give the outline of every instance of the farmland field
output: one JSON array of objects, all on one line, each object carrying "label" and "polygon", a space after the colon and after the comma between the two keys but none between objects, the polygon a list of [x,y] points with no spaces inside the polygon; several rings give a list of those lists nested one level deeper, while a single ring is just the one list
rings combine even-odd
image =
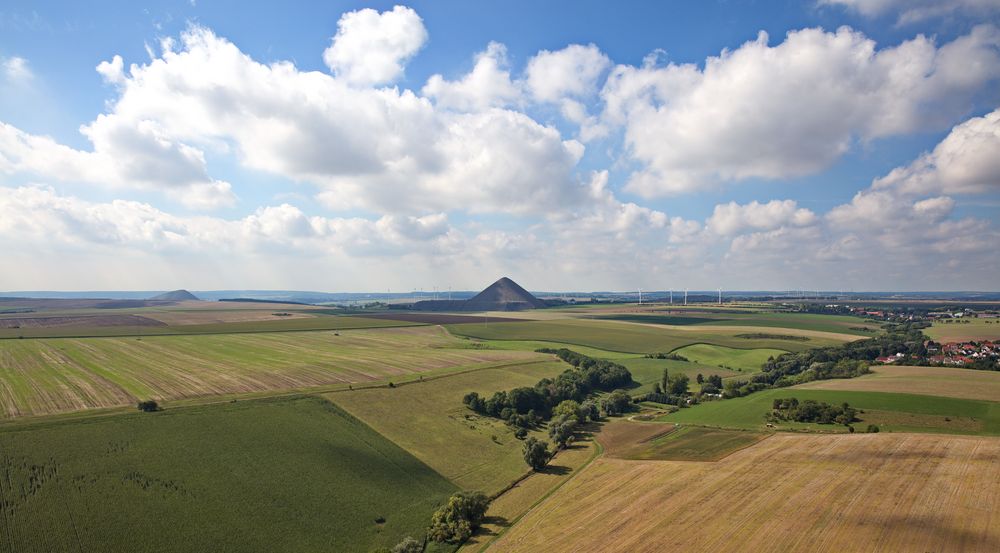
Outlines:
[{"label": "farmland field", "polygon": [[90,337],[183,335],[311,331],[398,327],[419,325],[419,323],[349,316],[317,316],[297,318],[276,318],[268,320],[245,320],[233,322],[195,324],[157,325],[151,326],[147,324],[133,325],[101,326],[97,323],[83,325],[46,327],[0,328],[0,338]]},{"label": "farmland field", "polygon": [[1000,438],[877,434],[838,436],[778,434],[716,462],[634,461],[600,458],[529,513],[497,541],[490,551],[529,552],[627,551],[631,552],[680,551],[936,551],[995,551],[1000,549],[1000,481],[996,477],[996,465],[1000,460]]},{"label": "farmland field", "polygon": [[995,401],[1000,401],[1000,372],[944,367],[915,367],[884,365],[871,367],[873,374],[851,379],[837,379],[811,382],[797,387],[803,389],[892,392]]},{"label": "farmland field", "polygon": [[[634,426],[660,428],[660,432],[618,446],[610,452],[609,457],[637,460],[713,461],[720,459],[740,449],[754,444],[768,435],[760,433],[690,426],[685,426],[670,430],[664,430],[668,425],[652,423],[626,423],[619,423]],[[612,442],[621,441],[612,438]]]},{"label": "farmland field", "polygon": [[700,313],[688,314],[675,312],[668,315],[658,314],[654,311],[648,314],[634,313],[604,315],[599,318],[654,324],[681,326],[693,325],[708,326],[741,326],[795,329],[834,333],[851,334],[859,336],[870,336],[879,329],[878,324],[856,317],[848,316],[801,313]]},{"label": "farmland field", "polygon": [[[764,429],[764,415],[770,411],[773,399],[794,397],[800,400],[812,399],[838,405],[845,402],[866,412],[858,414],[859,422],[853,425],[862,429],[868,424],[876,424],[884,431],[927,432],[967,434],[1000,435],[1000,402],[975,400],[910,394],[808,389],[794,387],[761,391],[746,397],[705,403],[661,417],[664,422],[685,423],[741,429]],[[782,429],[845,432],[845,426],[782,422],[777,426]]]},{"label": "farmland field", "polygon": [[140,399],[178,399],[224,394],[276,391],[393,379],[413,378],[418,373],[424,374],[547,358],[533,352],[475,349],[468,342],[451,337],[438,327],[419,327],[331,332],[269,333],[119,338],[0,340],[0,416],[12,417],[64,412],[83,409],[129,405]]},{"label": "farmland field", "polygon": [[806,332],[816,336],[809,342],[773,339],[747,340],[736,336],[752,331],[752,327],[662,327],[622,322],[583,320],[547,321],[518,322],[489,325],[471,324],[447,325],[453,334],[488,340],[530,340],[587,346],[616,352],[635,353],[668,352],[684,346],[699,343],[707,343],[738,348],[769,348],[798,351],[819,345],[828,345],[858,338],[853,336],[790,329],[782,332]]},{"label": "farmland field", "polygon": [[936,322],[930,327],[922,331],[934,341],[945,342],[954,342],[974,340],[1000,340],[1000,318],[986,319],[959,319],[955,322],[947,323],[940,321]]},{"label": "farmland field", "polygon": [[596,454],[596,446],[591,438],[584,437],[565,450],[560,451],[547,468],[540,472],[534,472],[495,500],[490,504],[483,527],[459,549],[460,553],[471,553],[483,550],[496,535],[502,533],[555,488],[562,485],[577,474]]},{"label": "farmland field", "polygon": [[423,463],[330,403],[318,398],[278,399],[173,409],[157,413],[135,413],[57,423],[20,424],[0,431],[0,551],[14,553],[69,551],[241,552],[246,551],[368,551],[378,546],[391,546],[407,535],[421,538],[432,511],[456,488]]},{"label": "farmland field", "polygon": [[722,366],[754,372],[759,371],[763,363],[767,361],[769,357],[777,357],[787,351],[776,349],[739,349],[706,344],[695,344],[677,350],[674,352],[694,362],[709,365]]},{"label": "farmland field", "polygon": [[514,437],[512,429],[501,421],[474,413],[462,404],[462,397],[472,390],[487,396],[496,391],[522,386],[533,386],[539,379],[555,376],[569,367],[555,360],[538,363],[482,370],[395,388],[378,388],[331,393],[325,396],[463,488],[495,493],[527,471],[522,457],[521,442]]}]

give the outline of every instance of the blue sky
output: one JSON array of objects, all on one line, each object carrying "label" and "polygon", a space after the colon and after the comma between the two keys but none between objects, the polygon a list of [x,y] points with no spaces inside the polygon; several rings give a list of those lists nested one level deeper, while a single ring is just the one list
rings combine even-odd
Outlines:
[{"label": "blue sky", "polygon": [[997,289],[1000,131],[1000,2],[868,0],[605,3],[342,2],[261,4],[204,1],[121,4],[7,2],[0,10],[0,254],[19,270],[0,273],[0,289],[301,288],[335,291],[406,289],[427,283],[473,289],[506,273],[534,289],[714,288]]}]

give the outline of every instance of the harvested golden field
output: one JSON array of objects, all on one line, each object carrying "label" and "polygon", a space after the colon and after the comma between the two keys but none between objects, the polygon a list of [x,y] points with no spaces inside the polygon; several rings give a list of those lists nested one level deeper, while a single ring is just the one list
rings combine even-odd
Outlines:
[{"label": "harvested golden field", "polygon": [[872,366],[873,374],[851,379],[839,379],[809,382],[795,388],[858,391],[868,391],[906,393],[994,401],[1000,400],[1000,372],[944,367],[886,366]]},{"label": "harvested golden field", "polygon": [[518,361],[550,358],[533,352],[473,349],[468,343],[451,337],[439,327],[401,328],[314,332],[231,334],[117,338],[61,338],[0,341],[0,418],[46,414],[94,408],[129,405],[140,399],[170,400],[215,395],[297,389],[406,378],[417,373],[493,366]]},{"label": "harvested golden field", "polygon": [[631,461],[601,458],[526,515],[494,544],[490,551],[557,552],[599,551],[606,552],[713,551],[905,552],[1000,551],[1000,439],[883,433],[833,436],[779,434],[717,462]]},{"label": "harvested golden field", "polygon": [[1000,318],[967,318],[963,319],[941,321],[935,322],[930,328],[924,329],[924,333],[932,339],[939,342],[955,342],[989,340],[1000,340]]}]

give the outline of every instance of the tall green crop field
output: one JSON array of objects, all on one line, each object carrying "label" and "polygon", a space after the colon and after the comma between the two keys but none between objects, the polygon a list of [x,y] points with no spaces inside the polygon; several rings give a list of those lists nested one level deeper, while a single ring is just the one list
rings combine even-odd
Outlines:
[{"label": "tall green crop field", "polygon": [[456,489],[446,479],[341,409],[321,398],[303,397],[296,399],[251,401],[63,421],[9,425],[0,430],[0,551],[7,553],[102,552],[322,552],[365,551],[394,544],[409,534],[420,539],[434,509]]}]

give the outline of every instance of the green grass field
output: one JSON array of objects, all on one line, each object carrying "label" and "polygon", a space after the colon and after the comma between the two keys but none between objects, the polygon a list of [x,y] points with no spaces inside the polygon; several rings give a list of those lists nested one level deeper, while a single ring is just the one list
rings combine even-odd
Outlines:
[{"label": "green grass field", "polygon": [[314,332],[234,334],[124,338],[0,340],[0,417],[48,414],[92,408],[128,405],[140,399],[181,399],[207,396],[337,386],[367,382],[415,378],[417,373],[428,375],[546,357],[530,352],[479,349],[467,341],[452,337],[438,327],[422,326],[404,328]]},{"label": "green grass field", "polygon": [[522,386],[532,386],[540,379],[554,376],[569,368],[567,364],[554,361],[478,371],[395,388],[383,388],[331,393],[325,396],[371,426],[464,489],[476,489],[493,494],[527,471],[521,452],[521,442],[514,437],[511,428],[499,420],[477,415],[462,404],[462,397],[473,390],[486,397],[496,391]]},{"label": "green grass field", "polygon": [[738,349],[706,344],[697,344],[678,349],[674,352],[694,362],[707,365],[724,366],[745,371],[756,372],[760,370],[763,363],[767,361],[769,357],[776,357],[787,352],[779,349]]},{"label": "green grass field", "polygon": [[[716,312],[712,313],[675,314],[666,315],[630,313],[598,316],[602,319],[621,320],[625,321],[677,326],[699,325],[706,326],[743,326],[773,328],[784,328],[848,334],[859,336],[870,336],[879,329],[878,324],[857,317],[847,316],[800,313],[767,312],[747,313]],[[869,331],[859,330],[867,327]]]},{"label": "green grass field", "polygon": [[24,424],[0,430],[0,551],[15,553],[96,551],[221,552],[268,551],[367,551],[379,546],[391,546],[407,535],[421,538],[432,512],[456,487],[411,455],[327,401],[316,397],[285,400],[264,400],[84,419],[66,422]]},{"label": "green grass field", "polygon": [[[794,397],[800,400],[812,399],[838,405],[845,402],[866,412],[858,415],[861,420],[853,425],[861,431],[869,424],[876,424],[883,431],[1000,435],[1000,402],[962,399],[910,394],[804,389],[795,387],[757,392],[746,397],[703,403],[660,418],[664,422],[685,423],[741,429],[765,429],[764,415],[770,411],[773,399]],[[847,430],[844,426],[781,422],[778,429],[842,432]]]},{"label": "green grass field", "polygon": [[541,341],[584,346],[605,350],[627,353],[669,352],[681,347],[697,343],[707,343],[738,348],[768,348],[798,351],[820,345],[840,343],[836,340],[817,337],[808,342],[771,339],[748,340],[736,337],[737,334],[749,332],[749,328],[736,330],[714,330],[709,327],[692,326],[681,329],[589,320],[555,320],[507,323],[490,325],[470,324],[447,325],[448,329],[454,334],[487,340]]},{"label": "green grass field", "polygon": [[632,394],[636,395],[653,391],[654,384],[661,381],[663,369],[667,369],[670,376],[687,375],[690,381],[689,389],[696,391],[700,388],[696,381],[697,374],[701,374],[705,377],[716,375],[725,378],[742,374],[738,372],[725,369],[718,366],[673,360],[639,358],[619,359],[614,361],[627,367],[632,374],[633,378],[641,386],[628,391]]},{"label": "green grass field", "polygon": [[754,444],[766,436],[760,433],[689,426],[685,426],[636,445],[622,455],[622,458],[638,460],[710,461],[716,461],[735,451]]}]

